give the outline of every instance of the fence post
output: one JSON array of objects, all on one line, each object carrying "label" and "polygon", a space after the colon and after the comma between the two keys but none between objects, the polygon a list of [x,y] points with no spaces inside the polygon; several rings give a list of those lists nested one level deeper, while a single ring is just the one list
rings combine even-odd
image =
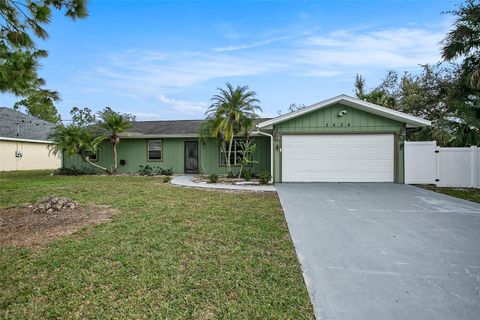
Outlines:
[{"label": "fence post", "polygon": [[471,159],[470,178],[470,187],[475,188],[477,187],[477,146],[471,146],[470,150],[471,152]]},{"label": "fence post", "polygon": [[437,186],[441,184],[442,183],[441,178],[441,152],[440,147],[436,146],[435,151],[435,156],[436,174],[435,185]]}]

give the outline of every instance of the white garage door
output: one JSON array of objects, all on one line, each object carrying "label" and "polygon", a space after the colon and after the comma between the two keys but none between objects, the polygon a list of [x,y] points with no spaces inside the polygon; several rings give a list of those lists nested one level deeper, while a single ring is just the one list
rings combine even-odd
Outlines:
[{"label": "white garage door", "polygon": [[394,182],[394,134],[325,134],[323,135],[283,135],[282,140],[282,182]]}]

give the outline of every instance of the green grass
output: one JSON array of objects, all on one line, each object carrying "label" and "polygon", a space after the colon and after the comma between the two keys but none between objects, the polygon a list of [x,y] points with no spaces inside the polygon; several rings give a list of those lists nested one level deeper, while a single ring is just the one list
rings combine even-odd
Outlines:
[{"label": "green grass", "polygon": [[462,199],[478,203],[480,203],[480,189],[470,188],[456,188],[446,187],[424,186],[420,186],[420,187],[433,191],[445,194]]},{"label": "green grass", "polygon": [[180,188],[164,184],[156,177],[70,177],[50,176],[48,172],[0,173],[0,208],[32,203],[47,195],[66,196],[85,204],[91,203],[119,208],[120,213],[111,221],[60,239],[42,248],[34,250],[13,248],[0,249],[0,318],[30,319],[34,318],[91,319],[153,319],[313,319],[313,313],[277,196],[273,194],[231,193]]}]

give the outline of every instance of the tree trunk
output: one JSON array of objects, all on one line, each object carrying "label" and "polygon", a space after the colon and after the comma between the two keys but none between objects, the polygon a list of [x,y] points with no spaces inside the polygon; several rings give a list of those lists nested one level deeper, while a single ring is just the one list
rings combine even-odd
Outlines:
[{"label": "tree trunk", "polygon": [[232,174],[231,163],[230,161],[231,157],[232,147],[234,139],[232,135],[232,138],[230,139],[229,146],[227,154],[227,167],[228,175],[231,176]]},{"label": "tree trunk", "polygon": [[242,158],[238,175],[239,179],[240,178],[242,177],[242,173],[244,168],[244,158],[247,156],[246,151],[247,150],[248,150],[250,143],[249,137],[247,136],[245,141],[243,142],[242,143],[242,150],[241,155],[242,153]]},{"label": "tree trunk", "polygon": [[103,167],[92,162],[88,159],[89,158],[81,155],[81,158],[85,161],[91,165],[100,169],[104,171],[109,174],[109,172],[107,168]]},{"label": "tree trunk", "polygon": [[113,170],[114,175],[115,174],[117,174],[118,165],[117,162],[117,145],[115,142],[113,145],[114,167]]}]

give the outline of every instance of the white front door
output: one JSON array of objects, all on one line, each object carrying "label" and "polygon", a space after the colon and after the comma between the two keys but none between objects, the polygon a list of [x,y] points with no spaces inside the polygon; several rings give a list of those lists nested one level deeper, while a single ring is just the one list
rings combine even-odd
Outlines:
[{"label": "white front door", "polygon": [[394,134],[321,134],[319,135],[286,135],[282,136],[281,164],[282,182],[394,182]]}]

